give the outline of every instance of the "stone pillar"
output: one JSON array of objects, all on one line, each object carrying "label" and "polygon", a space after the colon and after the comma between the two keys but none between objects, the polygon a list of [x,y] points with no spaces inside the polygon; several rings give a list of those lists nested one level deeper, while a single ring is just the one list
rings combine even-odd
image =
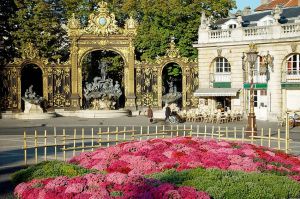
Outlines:
[{"label": "stone pillar", "polygon": [[277,115],[281,113],[282,111],[282,102],[281,83],[281,61],[280,57],[276,56],[277,55],[272,55],[272,52],[269,53],[273,56],[274,56],[274,72],[270,71],[270,79],[268,83],[268,110],[269,108],[268,115],[268,120],[271,121],[276,121],[277,119]]},{"label": "stone pillar", "polygon": [[135,90],[134,71],[134,66],[135,62],[133,42],[131,39],[130,42],[128,50],[128,68],[126,68],[124,69],[125,77],[125,89],[126,105],[125,103],[126,108],[130,109],[131,110],[136,110],[136,99]]},{"label": "stone pillar", "polygon": [[72,70],[71,68],[72,84],[72,93],[70,99],[71,97],[71,109],[80,109],[80,97],[78,91],[78,66],[78,46],[76,38],[71,38],[71,57],[70,55],[71,64]]},{"label": "stone pillar", "polygon": [[48,77],[47,70],[48,69],[44,68],[43,73],[42,77],[43,75],[43,98],[47,100],[48,102]]}]

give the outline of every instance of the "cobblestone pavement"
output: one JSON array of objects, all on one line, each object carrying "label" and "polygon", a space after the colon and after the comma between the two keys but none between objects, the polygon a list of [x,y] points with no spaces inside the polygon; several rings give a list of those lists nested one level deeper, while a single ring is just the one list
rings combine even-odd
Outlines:
[{"label": "cobblestone pavement", "polygon": [[[132,126],[150,126],[150,129],[157,125],[170,125],[161,120],[157,120],[151,124],[145,116],[134,116],[132,117],[124,117],[112,119],[91,119],[72,117],[61,117],[45,120],[24,120],[0,119],[0,197],[5,198],[4,194],[11,191],[13,187],[9,182],[9,177],[11,173],[21,168],[24,163],[23,158],[23,152],[22,148],[23,144],[23,132],[25,131],[29,134],[33,134],[36,129],[40,134],[46,130],[50,133],[48,134],[52,134],[55,126],[60,134],[64,128],[67,134],[72,134],[75,128],[79,130],[82,128],[89,129],[93,128],[98,129],[99,127],[104,128],[108,126],[118,126],[122,129],[125,125],[128,128],[132,128]],[[212,126],[219,127],[217,126],[241,129],[246,126],[246,120],[222,124],[206,124],[196,122],[188,122],[178,125],[185,125],[189,128],[192,124],[195,129],[198,124],[201,130],[206,125],[209,130]],[[275,133],[279,128],[284,132],[284,127],[280,127],[275,122],[257,121],[258,129],[263,128],[265,129],[272,128]],[[296,127],[290,130],[290,138],[300,143],[300,127]],[[33,161],[33,151],[29,156],[29,160]],[[49,151],[49,157],[51,160],[51,151]],[[86,131],[87,136],[91,131]],[[300,147],[296,150],[300,151]]]}]

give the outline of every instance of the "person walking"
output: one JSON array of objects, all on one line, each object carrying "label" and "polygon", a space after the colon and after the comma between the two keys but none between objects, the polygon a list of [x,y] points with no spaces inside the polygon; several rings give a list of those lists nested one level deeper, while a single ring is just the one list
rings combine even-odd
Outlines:
[{"label": "person walking", "polygon": [[168,121],[169,119],[170,114],[171,116],[171,108],[169,106],[169,104],[168,104],[165,110],[165,117],[166,115],[165,121]]},{"label": "person walking", "polygon": [[149,122],[152,123],[153,121],[153,112],[151,108],[151,106],[149,106],[147,112],[147,117],[149,118]]}]

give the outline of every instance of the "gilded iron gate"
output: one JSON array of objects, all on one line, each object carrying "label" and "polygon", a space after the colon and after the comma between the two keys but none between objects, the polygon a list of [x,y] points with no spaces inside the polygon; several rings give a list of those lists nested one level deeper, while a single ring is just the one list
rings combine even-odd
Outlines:
[{"label": "gilded iron gate", "polygon": [[[22,80],[21,81],[22,71],[23,67],[27,65],[32,64],[36,65],[42,72],[42,76],[43,92],[41,97],[47,101],[49,107],[57,108],[58,107],[70,107],[71,85],[71,71],[70,69],[71,67],[69,63],[57,63],[49,62],[48,59],[40,57],[37,49],[35,49],[32,43],[29,43],[23,47],[22,54],[22,58],[15,58],[14,61],[5,66],[1,73],[2,78],[1,99],[0,103],[1,109],[5,110],[9,110],[18,112],[21,111],[21,106],[22,98],[21,94]],[[35,78],[33,77],[24,77],[27,78]]]},{"label": "gilded iron gate", "polygon": [[170,46],[167,50],[165,56],[159,58],[154,62],[136,62],[135,68],[136,74],[136,85],[137,103],[138,107],[144,107],[150,105],[157,108],[162,108],[162,76],[163,69],[167,64],[172,63],[176,63],[181,67],[182,71],[182,105],[184,109],[191,107],[196,107],[198,104],[198,100],[193,96],[193,92],[195,91],[198,86],[198,67],[196,61],[191,61],[185,57],[181,57],[178,49],[173,41],[171,41]]}]

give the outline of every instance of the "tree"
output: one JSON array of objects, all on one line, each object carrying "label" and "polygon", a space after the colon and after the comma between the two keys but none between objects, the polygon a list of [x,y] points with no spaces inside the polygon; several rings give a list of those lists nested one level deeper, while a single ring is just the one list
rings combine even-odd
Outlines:
[{"label": "tree", "polygon": [[20,48],[28,42],[34,43],[39,50],[41,56],[54,60],[60,58],[65,59],[67,58],[68,44],[66,31],[61,26],[63,19],[63,14],[59,11],[59,7],[60,1],[32,0],[15,0],[17,8],[16,14],[10,19],[10,23],[13,27],[12,34],[17,51],[20,55]]},{"label": "tree", "polygon": [[8,20],[14,13],[16,8],[14,3],[13,0],[3,0],[1,4],[0,5],[0,67],[5,65],[6,64],[11,60],[12,60],[14,53],[14,49],[12,43],[12,37],[10,31],[11,31],[11,27],[8,22]]},{"label": "tree", "polygon": [[[197,57],[197,53],[196,49],[192,47],[192,43],[197,40],[198,32],[202,11],[205,11],[207,15],[212,15],[215,19],[229,15],[227,12],[235,6],[235,0],[171,0],[167,1],[161,0],[152,1],[146,0],[141,0],[139,7],[134,9],[140,11],[137,14],[140,24],[136,41],[136,47],[139,55],[142,60],[149,59],[154,59],[158,56],[164,55],[168,46],[171,37],[175,37],[182,56],[194,59]],[[133,7],[127,5],[128,8]]]}]

